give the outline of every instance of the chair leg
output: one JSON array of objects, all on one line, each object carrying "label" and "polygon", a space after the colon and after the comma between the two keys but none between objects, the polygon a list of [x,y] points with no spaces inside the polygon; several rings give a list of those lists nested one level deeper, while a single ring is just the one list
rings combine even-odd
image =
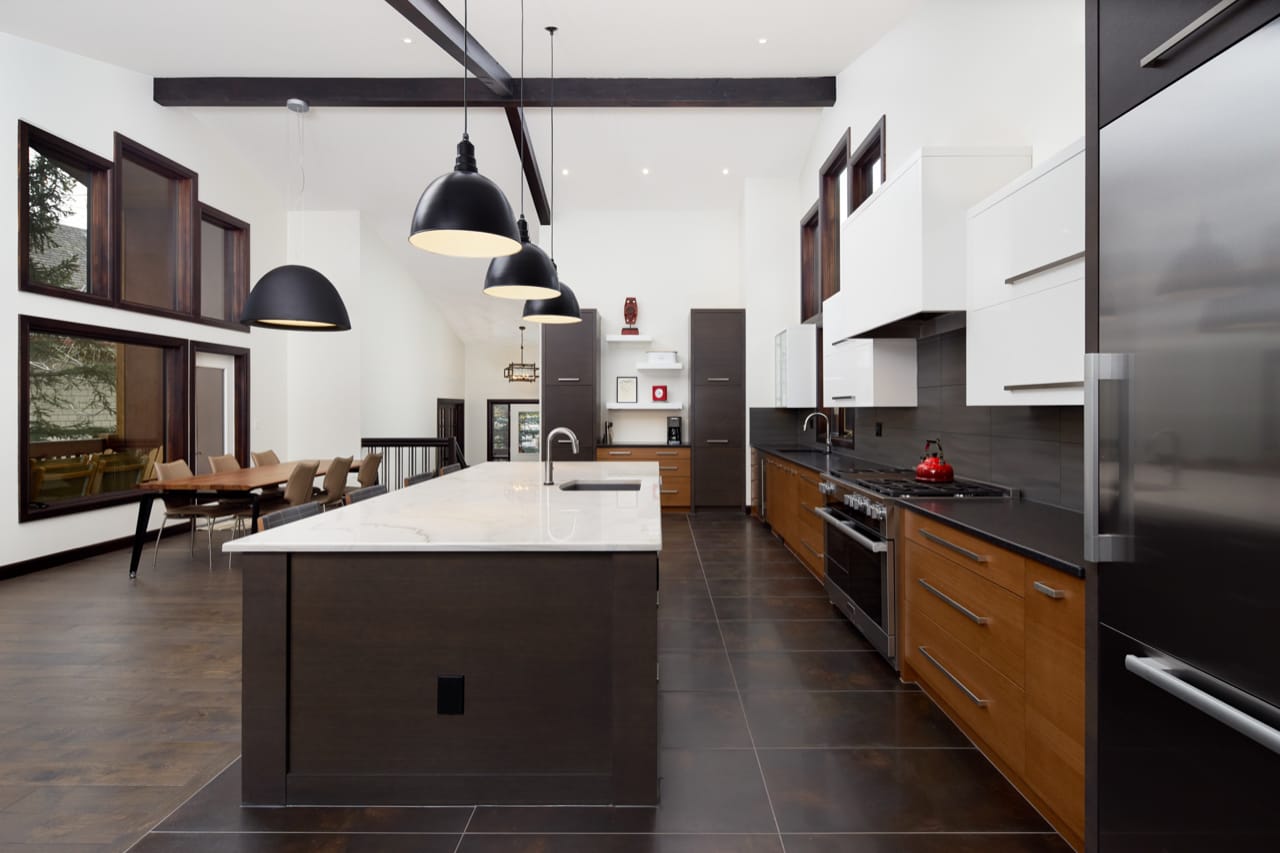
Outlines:
[{"label": "chair leg", "polygon": [[189,545],[189,556],[194,557],[194,543],[198,527],[198,517],[191,517],[191,535]]},{"label": "chair leg", "polygon": [[161,539],[168,516],[165,514],[162,518],[162,524],[157,534],[157,538],[155,546],[153,550],[153,569],[155,568]]},{"label": "chair leg", "polygon": [[214,518],[209,515],[207,526],[208,548],[208,565],[210,572],[212,569],[212,551]]}]

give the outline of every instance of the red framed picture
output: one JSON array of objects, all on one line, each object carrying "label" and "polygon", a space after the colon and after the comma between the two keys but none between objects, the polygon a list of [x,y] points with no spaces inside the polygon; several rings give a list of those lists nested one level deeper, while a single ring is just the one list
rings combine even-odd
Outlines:
[{"label": "red framed picture", "polygon": [[652,398],[653,402],[668,402],[667,390],[667,386],[663,385],[654,385],[652,388]]}]

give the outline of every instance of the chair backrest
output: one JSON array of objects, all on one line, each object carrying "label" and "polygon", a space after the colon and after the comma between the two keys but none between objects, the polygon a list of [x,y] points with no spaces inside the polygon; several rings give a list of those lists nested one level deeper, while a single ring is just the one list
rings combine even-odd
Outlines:
[{"label": "chair backrest", "polygon": [[155,470],[157,480],[161,482],[172,480],[181,479],[193,476],[192,472],[185,460],[175,460],[175,461],[164,463],[156,463]]},{"label": "chair backrest", "polygon": [[462,464],[456,463],[443,466],[440,470],[440,475],[446,475],[461,470]]},{"label": "chair backrest", "polygon": [[132,453],[113,453],[100,456],[97,460],[93,477],[87,493],[92,494],[104,493],[132,489],[140,483],[146,463],[146,458]]},{"label": "chair backrest", "polygon": [[427,481],[434,478],[436,476],[435,472],[427,472],[404,478],[403,485],[406,487]]},{"label": "chair backrest", "polygon": [[382,453],[370,452],[362,459],[357,476],[358,481],[361,487],[369,487],[378,483],[379,477],[379,470],[383,457]]},{"label": "chair backrest", "polygon": [[279,464],[280,461],[276,453],[272,450],[258,452],[252,452],[251,456],[254,465],[260,467],[271,465]]},{"label": "chair backrest", "polygon": [[240,470],[241,466],[235,456],[231,455],[209,456],[209,462],[213,473],[217,473]]},{"label": "chair backrest", "polygon": [[324,478],[323,493],[319,499],[326,503],[335,501],[343,497],[353,457],[337,457],[330,461]]},{"label": "chair backrest", "polygon": [[311,501],[314,480],[318,466],[318,461],[298,462],[292,471],[285,487],[284,496],[285,501],[291,505],[296,506]]},{"label": "chair backrest", "polygon": [[348,505],[387,493],[389,488],[384,484],[375,484],[375,485],[359,488],[345,494],[345,500]]},{"label": "chair backrest", "polygon": [[79,467],[60,467],[51,469],[37,468],[32,479],[32,488],[31,499],[40,502],[70,497],[81,497],[87,495],[95,473],[95,465],[83,462]]},{"label": "chair backrest", "polygon": [[266,530],[319,514],[322,508],[318,503],[309,502],[289,507],[259,516],[258,525],[259,530]]}]

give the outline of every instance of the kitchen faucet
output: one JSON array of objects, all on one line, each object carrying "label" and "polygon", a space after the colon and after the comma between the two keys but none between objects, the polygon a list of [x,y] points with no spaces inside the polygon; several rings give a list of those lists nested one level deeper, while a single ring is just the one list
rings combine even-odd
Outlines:
[{"label": "kitchen faucet", "polygon": [[579,453],[579,442],[577,436],[571,429],[561,426],[550,431],[545,437],[545,469],[543,485],[548,486],[554,485],[553,476],[553,466],[551,448],[552,440],[556,435],[561,434],[568,436],[572,446],[572,450],[575,455]]},{"label": "kitchen faucet", "polygon": [[829,417],[823,411],[814,411],[807,416],[801,430],[808,430],[811,421],[817,417],[821,417],[824,421],[826,425],[826,443],[825,452],[829,454],[832,450],[831,434]]}]

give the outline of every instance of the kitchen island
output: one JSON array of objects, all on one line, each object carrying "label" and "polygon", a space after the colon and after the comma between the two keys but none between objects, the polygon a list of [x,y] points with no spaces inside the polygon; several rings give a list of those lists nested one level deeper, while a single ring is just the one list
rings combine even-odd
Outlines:
[{"label": "kitchen island", "polygon": [[[487,463],[227,544],[243,567],[243,801],[246,805],[653,804],[657,801],[656,580],[661,538],[659,475],[657,463],[565,462],[555,466],[557,486],[543,486],[540,463]],[[563,490],[570,483],[593,486],[602,481],[626,481],[627,490]]]}]

